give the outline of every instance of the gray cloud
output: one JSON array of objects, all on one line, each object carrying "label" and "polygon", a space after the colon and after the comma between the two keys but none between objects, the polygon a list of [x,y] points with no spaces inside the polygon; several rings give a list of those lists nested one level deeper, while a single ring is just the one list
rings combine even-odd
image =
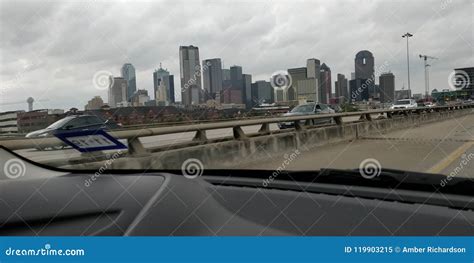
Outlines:
[{"label": "gray cloud", "polygon": [[412,88],[418,93],[424,90],[423,63],[417,56],[421,53],[441,58],[431,63],[431,88],[447,89],[447,78],[453,68],[473,65],[473,6],[470,0],[382,1],[283,1],[100,1],[27,1],[1,0],[0,5],[0,111],[26,108],[25,99],[30,96],[45,100],[38,107],[58,108],[81,107],[94,95],[100,95],[106,100],[106,92],[94,89],[91,78],[97,71],[108,70],[118,76],[121,65],[126,62],[132,62],[137,70],[138,88],[152,90],[152,71],[162,62],[175,76],[175,82],[179,85],[178,46],[192,44],[200,47],[201,58],[222,57],[226,67],[236,64],[243,66],[244,72],[252,74],[254,79],[268,79],[274,71],[305,65],[306,58],[317,57],[331,67],[334,80],[337,73],[342,73],[349,77],[354,67],[353,57],[360,50],[368,49],[375,55],[376,67],[388,62],[388,67],[396,76],[396,87],[401,88],[406,82],[406,47],[401,35],[409,30],[415,36],[410,39],[410,54],[412,74]]}]

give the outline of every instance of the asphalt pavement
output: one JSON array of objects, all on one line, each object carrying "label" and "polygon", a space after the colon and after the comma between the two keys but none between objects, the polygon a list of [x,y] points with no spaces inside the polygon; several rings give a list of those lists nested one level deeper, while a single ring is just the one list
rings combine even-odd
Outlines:
[{"label": "asphalt pavement", "polygon": [[318,147],[299,149],[299,154],[288,162],[288,156],[292,151],[275,155],[262,153],[267,156],[266,160],[261,160],[252,163],[251,157],[236,168],[274,170],[283,165],[290,170],[318,170],[323,168],[352,169],[362,167],[368,163],[374,163],[383,168],[445,174],[443,175],[474,178],[474,116],[473,114],[434,123],[414,126],[410,128],[386,133],[381,133],[348,142],[326,145]]}]

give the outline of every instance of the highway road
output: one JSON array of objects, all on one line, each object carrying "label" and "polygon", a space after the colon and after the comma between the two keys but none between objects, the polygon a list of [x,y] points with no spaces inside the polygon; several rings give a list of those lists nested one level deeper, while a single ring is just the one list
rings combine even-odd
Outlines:
[{"label": "highway road", "polygon": [[[71,158],[80,156],[80,153],[74,149],[56,150],[51,150],[39,151],[35,149],[25,149],[16,151],[19,154],[32,160],[40,162],[58,159]],[[180,143],[188,142],[192,140],[196,132],[188,132],[186,133],[180,133],[164,135],[141,137],[140,140],[145,147],[164,147]],[[234,135],[231,128],[222,129],[210,130],[206,132],[206,134],[208,139],[213,139],[231,136]],[[257,133],[261,126],[259,125],[252,126],[247,126],[241,127],[246,134]],[[357,121],[359,117],[352,116],[343,118],[343,122],[350,122]],[[279,129],[276,124],[270,124],[270,130],[277,130]],[[127,144],[127,140],[120,140],[125,144]],[[378,115],[374,114],[373,116],[375,119]]]},{"label": "highway road", "polygon": [[384,168],[434,173],[439,173],[449,176],[469,177],[474,179],[474,115],[467,115],[462,117],[449,119],[441,122],[412,127],[408,129],[378,134],[349,142],[340,143],[312,148],[302,148],[294,159],[287,161],[288,165],[283,163],[293,151],[276,155],[272,155],[259,152],[268,156],[265,161],[252,162],[251,155],[236,168],[249,169],[261,169],[274,170],[284,165],[288,170],[315,170],[323,168],[351,169],[358,168],[364,160],[374,159]]},{"label": "highway road", "polygon": [[[461,117],[392,132],[378,134],[352,141],[310,148],[303,147],[295,159],[285,165],[285,169],[296,170],[317,170],[323,168],[351,169],[359,167],[363,161],[375,159],[384,168],[436,173],[454,176],[474,177],[474,114]],[[260,156],[259,161],[255,162],[256,158],[252,155],[242,159],[240,163],[236,163],[234,167],[211,167],[215,168],[256,169],[276,170],[283,165],[286,159],[292,151],[286,153],[272,154],[261,152],[255,152]],[[15,151],[23,156],[39,162],[80,156],[80,153],[73,149],[41,151],[33,149]],[[194,132],[145,137],[139,138],[145,147],[161,147],[189,141],[193,138]],[[231,128],[206,131],[208,138],[215,138],[232,136]],[[260,125],[243,127],[245,133],[256,133],[260,127]],[[343,120],[345,122],[357,121],[358,117],[350,117]],[[278,126],[274,124],[270,126],[271,130],[277,130]],[[265,160],[260,159],[262,155],[266,156]]]}]

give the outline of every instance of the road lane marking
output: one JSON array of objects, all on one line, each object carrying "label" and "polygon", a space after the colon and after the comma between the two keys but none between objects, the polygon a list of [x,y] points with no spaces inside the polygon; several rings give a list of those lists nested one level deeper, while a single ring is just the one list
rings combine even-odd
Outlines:
[{"label": "road lane marking", "polygon": [[446,169],[450,165],[455,161],[461,157],[466,151],[474,145],[474,142],[470,141],[472,142],[467,142],[462,145],[451,153],[445,158],[441,161],[436,164],[428,170],[425,172],[430,173],[439,173]]}]

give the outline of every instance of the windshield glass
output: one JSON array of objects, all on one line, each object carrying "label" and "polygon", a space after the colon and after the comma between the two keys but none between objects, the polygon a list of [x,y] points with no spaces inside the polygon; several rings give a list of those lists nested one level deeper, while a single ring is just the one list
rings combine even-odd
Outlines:
[{"label": "windshield glass", "polygon": [[396,105],[401,105],[410,104],[410,101],[408,100],[400,100],[396,102]]},{"label": "windshield glass", "polygon": [[62,127],[68,122],[72,119],[70,118],[65,118],[60,120],[59,120],[48,126],[47,129],[57,129]]},{"label": "windshield glass", "polygon": [[[0,62],[0,144],[23,157],[46,166],[75,170],[98,170],[105,165],[107,170],[169,170],[202,175],[211,170],[263,170],[279,172],[286,170],[318,171],[325,168],[352,169],[377,176],[385,169],[420,172],[455,177],[474,178],[474,68],[472,64],[472,22],[472,6],[470,1],[425,0],[421,5],[418,1],[342,1],[233,0],[227,1],[72,1],[2,0],[0,6],[1,21]],[[62,128],[57,131],[34,131]]]},{"label": "windshield glass", "polygon": [[315,106],[310,104],[306,105],[300,105],[291,110],[292,113],[310,113],[314,112]]}]

